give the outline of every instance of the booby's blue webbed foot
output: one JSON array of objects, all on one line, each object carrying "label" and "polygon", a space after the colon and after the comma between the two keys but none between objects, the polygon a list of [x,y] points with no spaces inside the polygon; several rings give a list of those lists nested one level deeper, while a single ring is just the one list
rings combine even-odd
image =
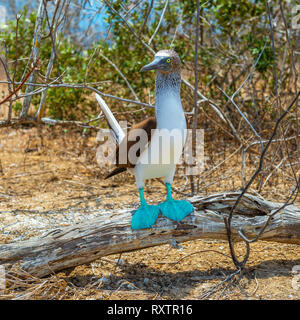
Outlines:
[{"label": "booby's blue webbed foot", "polygon": [[154,227],[153,226],[157,219],[159,212],[159,207],[155,205],[151,205],[145,204],[147,205],[141,205],[137,211],[134,214],[131,221],[131,226],[133,230],[135,230]]},{"label": "booby's blue webbed foot", "polygon": [[166,183],[167,193],[167,197],[166,201],[160,204],[159,207],[162,214],[168,218],[175,221],[180,221],[195,210],[191,203],[185,200],[174,200],[171,193],[171,185],[168,183]]},{"label": "booby's blue webbed foot", "polygon": [[147,228],[151,228],[155,223],[159,214],[159,207],[155,205],[148,205],[144,197],[143,190],[143,188],[140,188],[139,191],[141,202],[140,206],[136,212],[134,214],[131,221],[131,228],[135,230]]}]

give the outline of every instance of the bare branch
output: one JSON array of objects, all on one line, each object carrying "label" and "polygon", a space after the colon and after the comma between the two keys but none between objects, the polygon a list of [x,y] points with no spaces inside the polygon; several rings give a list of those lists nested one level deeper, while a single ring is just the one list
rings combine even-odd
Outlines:
[{"label": "bare branch", "polygon": [[244,261],[239,262],[236,257],[232,241],[231,227],[231,223],[234,212],[242,198],[249,188],[261,170],[263,165],[264,157],[271,143],[277,132],[279,126],[281,122],[284,118],[290,111],[299,97],[300,91],[299,91],[294,98],[290,104],[282,114],[277,120],[271,136],[261,154],[259,162],[259,165],[257,169],[250,179],[246,186],[245,186],[234,204],[231,209],[228,217],[224,219],[226,226],[228,239],[230,250],[232,257],[234,263],[237,268],[240,268],[245,265],[249,255],[249,243],[245,241],[247,248],[247,252],[243,260]]},{"label": "bare branch", "polygon": [[148,45],[151,45],[151,43],[156,35],[159,29],[164,17],[165,12],[167,8],[168,2],[168,0],[165,0],[165,5],[161,14],[159,22],[153,34],[149,40],[148,43]]},{"label": "bare branch", "polygon": [[[40,44],[42,36],[42,32],[43,22],[45,14],[45,0],[40,0],[39,8],[37,14],[35,29],[35,32],[33,40],[33,45],[31,53],[33,63],[35,64],[38,59],[40,51]],[[25,118],[27,115],[31,100],[31,96],[29,95],[25,98],[21,112],[21,117]],[[32,73],[29,78],[29,82],[34,82],[35,78],[34,73]],[[31,85],[26,88],[26,93],[29,93],[32,89]]]},{"label": "bare branch", "polygon": [[[25,77],[24,79],[15,90],[4,99],[1,102],[0,100],[0,105],[7,101],[15,94],[19,91],[28,79],[34,70],[37,68],[38,60],[37,60],[31,69]],[[8,83],[10,83],[9,81]]]},{"label": "bare branch", "polygon": [[117,66],[108,58],[104,55],[103,55],[101,51],[99,51],[99,55],[110,64],[111,64],[123,79],[127,85],[134,97],[137,101],[140,101],[136,94],[134,90],[125,76]]}]

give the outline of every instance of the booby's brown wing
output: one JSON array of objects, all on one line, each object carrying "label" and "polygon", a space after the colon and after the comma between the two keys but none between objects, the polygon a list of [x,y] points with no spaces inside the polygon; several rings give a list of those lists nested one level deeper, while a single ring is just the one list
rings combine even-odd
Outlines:
[{"label": "booby's brown wing", "polygon": [[[157,123],[155,117],[150,117],[142,121],[133,125],[124,139],[120,145],[121,146],[117,146],[116,153],[116,168],[105,177],[105,180],[115,175],[125,171],[129,168],[134,168],[135,164],[130,162],[128,157],[130,148],[139,141],[132,141],[128,140],[132,131],[136,129],[144,129],[147,134],[147,143],[142,146],[140,142],[140,147],[136,153],[136,160],[151,142],[151,130],[156,128]],[[124,157],[120,154],[120,150],[124,150],[128,153]],[[125,159],[126,156],[127,161],[123,161],[126,163],[119,163],[119,159]],[[127,143],[127,147],[122,148],[122,144],[124,144]]]}]

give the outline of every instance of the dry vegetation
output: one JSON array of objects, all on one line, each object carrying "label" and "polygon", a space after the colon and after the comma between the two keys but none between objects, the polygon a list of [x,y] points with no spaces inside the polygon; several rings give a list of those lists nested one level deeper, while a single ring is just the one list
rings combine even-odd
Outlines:
[{"label": "dry vegetation", "polygon": [[[246,267],[241,276],[237,276],[220,287],[212,296],[208,290],[219,283],[235,269],[230,256],[227,242],[198,240],[180,244],[180,248],[173,248],[170,244],[124,254],[106,257],[87,265],[81,266],[40,279],[26,274],[23,280],[17,279],[1,295],[2,299],[197,299],[202,298],[225,299],[300,299],[300,291],[292,288],[292,267],[300,263],[300,252],[298,246],[273,243],[258,242],[251,245],[251,254]],[[49,128],[44,126],[40,128],[33,127],[7,128],[0,129],[0,156],[2,167],[1,173],[0,194],[1,199],[0,210],[1,242],[6,243],[26,239],[46,232],[55,227],[83,221],[102,214],[108,209],[138,206],[138,199],[134,179],[126,173],[107,181],[102,180],[107,169],[100,168],[95,161],[96,145],[96,132],[84,135],[80,129]],[[223,141],[214,141],[224,149],[215,153],[210,141],[206,141],[206,153],[208,157],[206,168],[201,177],[200,194],[239,189],[241,185],[239,152],[226,160],[235,150],[225,146]],[[285,173],[278,169],[274,174],[265,188],[263,194],[266,198],[276,201],[284,201],[288,191],[289,181]],[[160,201],[165,187],[158,181],[150,181],[146,190],[147,198],[153,201]],[[248,174],[255,168],[255,156],[247,162]],[[178,176],[175,180],[175,186],[181,186],[185,182]],[[237,244],[237,252],[242,253],[244,249],[242,244]],[[209,171],[219,163],[223,163],[217,170]]]},{"label": "dry vegetation", "polygon": [[[259,241],[252,243],[249,259],[240,273],[225,281],[229,275],[236,271],[227,242],[198,240],[183,243],[178,246],[166,245],[105,257],[92,263],[56,273],[41,279],[25,273],[9,282],[4,290],[0,291],[0,299],[240,299],[300,299],[300,290],[292,287],[293,267],[300,264],[300,246]],[[97,129],[106,125],[102,117],[93,122],[94,128],[85,130],[78,126],[62,124],[51,126],[44,123],[16,124],[15,119],[22,121],[19,112],[12,108],[12,122],[4,122],[8,117],[9,105],[8,101],[0,106],[0,243],[17,242],[46,233],[55,228],[85,221],[113,209],[138,207],[138,197],[134,177],[123,173],[109,180],[102,180],[108,169],[99,166],[96,160],[97,140]],[[298,90],[299,84],[298,73],[299,63],[293,60],[296,55],[284,33],[288,30],[281,20],[281,33],[274,29],[277,50],[285,47],[285,53],[277,53],[278,82],[274,88],[273,59],[263,75],[254,70],[255,57],[243,54],[243,50],[222,47],[226,43],[216,41],[211,25],[201,24],[202,35],[200,39],[202,50],[208,43],[206,59],[212,54],[216,60],[211,65],[203,58],[197,72],[202,76],[214,74],[215,80],[209,80],[210,85],[199,80],[198,89],[209,98],[212,91],[214,101],[236,130],[239,139],[216,110],[212,108],[207,100],[198,103],[198,128],[205,129],[205,169],[195,180],[199,187],[196,193],[203,195],[220,192],[241,190],[257,168],[261,157],[259,143],[248,149],[243,167],[241,154],[242,149],[259,140],[230,101],[225,99],[222,92],[216,88],[235,90],[237,103],[264,140],[271,136],[276,120],[289,104]],[[298,102],[281,123],[275,139],[282,140],[273,143],[265,156],[263,169],[247,192],[258,192],[267,199],[276,202],[286,202],[295,186],[300,173],[299,150],[299,115],[297,110]],[[145,106],[121,103],[113,99],[105,99],[119,120],[127,120],[129,125],[152,113]],[[187,19],[188,33],[178,35],[178,41],[188,43],[186,57],[190,56],[183,69],[183,77],[193,83],[194,71],[193,53],[194,47],[194,31]],[[78,110],[68,109],[73,118],[82,121],[98,116],[93,105],[94,95],[83,92],[85,104],[78,104]],[[162,200],[165,194],[165,186],[158,180],[148,181],[145,191],[146,199],[155,203]],[[178,173],[174,181],[176,198],[184,198],[190,192],[189,179]],[[107,94],[125,97],[123,84],[114,83],[109,79],[101,90]],[[186,85],[182,85],[182,101],[186,111],[191,111],[194,103],[193,90]],[[87,65],[95,65],[97,81],[102,81],[109,72],[109,68],[99,76],[97,63],[99,58],[92,49]],[[262,59],[266,62],[275,57],[270,40],[265,48],[259,43],[249,49],[268,50],[270,57]],[[57,100],[49,102],[41,116],[51,117],[51,110],[59,109],[62,105],[55,104]],[[245,253],[244,243],[236,243],[236,252],[241,260]],[[7,85],[0,85],[0,100],[8,96]],[[33,116],[37,107],[32,101],[27,115]],[[148,87],[142,91],[141,101],[145,101],[150,92]],[[133,39],[136,44],[147,40],[147,35],[140,39],[141,34]],[[283,18],[278,5],[273,15],[279,19]],[[144,59],[153,48],[143,46]],[[132,30],[123,28],[124,37],[132,36]],[[0,63],[0,81],[7,79]],[[114,21],[117,36],[119,26],[127,21]],[[295,193],[295,205],[300,205],[300,193]],[[157,33],[157,45],[166,41]],[[267,27],[263,30],[269,39],[272,35]],[[41,64],[44,69],[48,63],[47,57]],[[147,32],[152,35],[157,23]],[[45,70],[37,72],[43,79]],[[132,75],[135,65],[126,75]],[[78,103],[69,97],[68,103]],[[28,37],[31,47],[33,34]],[[19,65],[18,73],[25,71]],[[251,17],[243,27],[252,22]],[[139,31],[146,27],[139,25]]]}]

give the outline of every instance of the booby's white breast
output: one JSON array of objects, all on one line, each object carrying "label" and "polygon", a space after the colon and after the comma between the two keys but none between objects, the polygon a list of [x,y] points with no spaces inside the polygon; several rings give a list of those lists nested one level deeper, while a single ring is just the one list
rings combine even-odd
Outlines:
[{"label": "booby's white breast", "polygon": [[167,177],[173,177],[176,166],[180,158],[186,138],[186,122],[179,95],[172,92],[160,95],[157,99],[156,104],[156,110],[157,128],[152,136],[151,142],[148,148],[141,155],[135,167],[134,171],[138,187],[142,185],[142,181],[152,178]]}]

